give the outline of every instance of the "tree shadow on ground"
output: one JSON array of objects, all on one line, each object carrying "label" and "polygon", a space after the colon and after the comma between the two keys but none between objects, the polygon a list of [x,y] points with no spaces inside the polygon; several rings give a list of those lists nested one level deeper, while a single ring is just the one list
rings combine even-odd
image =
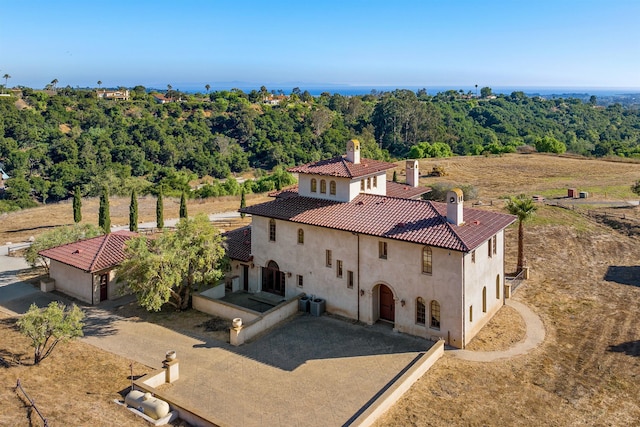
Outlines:
[{"label": "tree shadow on ground", "polygon": [[4,286],[19,281],[18,276],[32,270],[32,267],[28,267],[28,268],[13,270],[4,271],[0,272],[0,286]]},{"label": "tree shadow on ground", "polygon": [[120,317],[103,310],[93,310],[92,307],[84,307],[84,309],[86,316],[84,320],[85,325],[84,325],[83,330],[84,336],[98,337],[102,337],[114,335],[119,331],[114,325],[115,322],[121,319]]},{"label": "tree shadow on ground", "polygon": [[605,272],[604,280],[632,286],[640,287],[640,266],[609,266],[606,273]]},{"label": "tree shadow on ground", "polygon": [[613,352],[624,353],[629,356],[640,357],[640,340],[636,340],[634,341],[630,341],[622,343],[617,345],[613,345],[609,346],[608,351]]}]

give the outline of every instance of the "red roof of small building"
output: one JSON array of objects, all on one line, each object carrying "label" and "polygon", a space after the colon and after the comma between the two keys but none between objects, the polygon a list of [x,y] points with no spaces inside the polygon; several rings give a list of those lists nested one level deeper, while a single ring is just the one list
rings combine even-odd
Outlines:
[{"label": "red roof of small building", "polygon": [[356,178],[374,174],[383,171],[397,167],[395,164],[371,159],[361,159],[359,163],[352,163],[343,156],[329,159],[310,163],[288,169],[289,172],[330,176],[349,178]]},{"label": "red roof of small building", "polygon": [[227,251],[226,252],[229,258],[245,262],[251,261],[251,226],[246,226],[224,233],[223,236],[227,238],[225,242]]},{"label": "red roof of small building", "polygon": [[67,244],[60,246],[40,251],[40,255],[71,266],[87,272],[93,273],[118,266],[126,257],[124,250],[125,244],[130,238],[137,236],[137,233],[126,231],[118,231],[108,234]]},{"label": "red roof of small building", "polygon": [[370,235],[466,252],[473,250],[497,233],[515,221],[515,216],[476,209],[465,208],[463,212],[465,223],[459,227],[446,221],[447,205],[442,203],[402,198],[398,198],[366,194],[361,194],[350,202],[338,202],[300,196],[279,199],[241,209],[241,211],[249,214]]}]

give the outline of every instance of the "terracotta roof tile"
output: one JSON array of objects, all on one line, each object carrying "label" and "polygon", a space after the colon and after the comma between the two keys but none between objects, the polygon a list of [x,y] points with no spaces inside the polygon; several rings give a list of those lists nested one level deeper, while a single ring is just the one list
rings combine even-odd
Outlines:
[{"label": "terracotta roof tile", "polygon": [[330,159],[310,163],[288,169],[289,172],[320,175],[340,177],[351,178],[356,178],[366,176],[397,167],[394,163],[390,163],[371,159],[361,159],[359,164],[355,164],[349,161],[343,156]]},{"label": "terracotta roof tile", "polygon": [[124,250],[124,246],[127,240],[138,234],[128,231],[118,231],[112,233],[44,250],[39,252],[40,255],[91,273],[96,272],[117,266],[126,258]]},{"label": "terracotta roof tile", "polygon": [[249,214],[353,232],[467,252],[474,249],[499,231],[515,221],[515,216],[474,209],[464,209],[465,224],[458,226],[446,222],[446,204],[428,201],[361,194],[351,202],[344,203],[299,196],[279,199],[245,208],[241,211]]},{"label": "terracotta roof tile", "polygon": [[227,237],[225,242],[227,250],[227,254],[229,258],[245,262],[250,261],[251,255],[251,226],[246,226],[224,233],[222,237]]},{"label": "terracotta roof tile", "polygon": [[416,198],[431,191],[431,188],[427,187],[413,187],[409,185],[405,184],[401,184],[393,181],[387,181],[386,186],[386,194],[388,197],[411,198]]}]

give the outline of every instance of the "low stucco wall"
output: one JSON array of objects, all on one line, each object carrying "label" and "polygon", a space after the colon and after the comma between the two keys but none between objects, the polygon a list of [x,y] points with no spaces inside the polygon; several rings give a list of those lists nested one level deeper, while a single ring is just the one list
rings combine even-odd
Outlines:
[{"label": "low stucco wall", "polygon": [[344,425],[361,426],[370,426],[400,399],[404,393],[434,365],[436,361],[444,355],[444,340],[439,340],[425,353],[421,355],[419,360],[403,372],[401,376],[373,401],[370,401],[368,406],[357,414]]},{"label": "low stucco wall", "polygon": [[[269,310],[254,320],[244,323],[242,328],[238,331],[232,328],[230,330],[230,343],[233,345],[240,345],[290,317],[294,315],[298,312],[298,301],[301,296],[297,296]],[[243,322],[246,320],[243,317]]]},{"label": "low stucco wall", "polygon": [[224,282],[222,282],[217,285],[205,291],[200,292],[199,295],[207,297],[211,299],[219,299],[224,297],[225,295],[225,289]]},{"label": "low stucco wall", "polygon": [[202,294],[197,295],[193,295],[192,300],[193,308],[199,311],[215,316],[228,319],[233,319],[239,317],[243,319],[243,321],[249,322],[259,317],[261,313],[234,305],[217,299],[206,296]]}]

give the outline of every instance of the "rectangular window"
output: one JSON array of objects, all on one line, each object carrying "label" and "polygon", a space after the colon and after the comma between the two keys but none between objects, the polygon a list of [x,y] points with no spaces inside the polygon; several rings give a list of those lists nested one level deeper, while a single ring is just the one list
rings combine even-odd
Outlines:
[{"label": "rectangular window", "polygon": [[362,179],[360,185],[360,191],[365,191],[365,183],[364,179]]},{"label": "rectangular window", "polygon": [[476,262],[476,254],[474,249],[471,253],[471,262],[474,263]]},{"label": "rectangular window", "polygon": [[298,229],[298,241],[297,239],[298,244],[304,244],[304,230],[302,229]]},{"label": "rectangular window", "polygon": [[473,320],[473,306],[470,306],[469,309],[469,322],[472,322]]},{"label": "rectangular window", "polygon": [[492,244],[492,238],[490,238],[487,243],[488,243],[488,256],[490,259],[493,255]]},{"label": "rectangular window", "polygon": [[377,176],[374,176],[373,179],[373,187],[376,188],[377,188]]},{"label": "rectangular window", "polygon": [[371,178],[367,178],[367,189],[370,189],[371,187]]},{"label": "rectangular window", "polygon": [[276,240],[276,224],[274,219],[270,219],[269,224],[269,240],[275,242]]},{"label": "rectangular window", "polygon": [[354,275],[353,271],[347,271],[348,280],[347,283],[347,287],[350,289],[352,289],[354,284]]},{"label": "rectangular window", "polygon": [[424,247],[423,250],[422,269],[422,273],[427,274],[432,274],[432,251],[430,247]]},{"label": "rectangular window", "polygon": [[326,250],[326,266],[328,267],[332,267],[332,251],[330,250]]},{"label": "rectangular window", "polygon": [[336,270],[336,274],[338,278],[342,278],[343,276],[343,264],[342,260],[337,260],[337,262],[336,266],[337,266]]},{"label": "rectangular window", "polygon": [[418,298],[416,302],[416,323],[420,325],[425,325],[426,323],[426,309],[425,304],[422,298]]},{"label": "rectangular window", "polygon": [[493,237],[493,254],[497,254],[497,235],[496,235],[494,236]]},{"label": "rectangular window", "polygon": [[297,287],[302,288],[303,286],[303,276],[301,275],[297,275]]},{"label": "rectangular window", "polygon": [[379,258],[382,259],[387,259],[387,242],[383,242],[381,240],[379,243]]}]

